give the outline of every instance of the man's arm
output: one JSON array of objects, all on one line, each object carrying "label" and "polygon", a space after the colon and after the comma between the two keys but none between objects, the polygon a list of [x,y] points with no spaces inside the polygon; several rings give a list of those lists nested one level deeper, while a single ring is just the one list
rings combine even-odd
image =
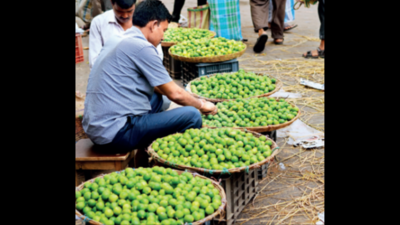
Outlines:
[{"label": "man's arm", "polygon": [[216,107],[213,103],[203,100],[205,99],[198,99],[189,94],[189,93],[177,85],[173,80],[169,82],[159,86],[155,87],[155,90],[157,90],[168,97],[170,100],[180,105],[187,106],[192,106],[198,109],[199,109],[202,114],[210,114],[214,115],[218,112]]},{"label": "man's arm", "polygon": [[91,69],[100,52],[102,47],[103,47],[103,42],[100,31],[100,25],[98,21],[95,17],[92,21],[91,28],[90,26],[89,43],[89,63],[90,69]]}]

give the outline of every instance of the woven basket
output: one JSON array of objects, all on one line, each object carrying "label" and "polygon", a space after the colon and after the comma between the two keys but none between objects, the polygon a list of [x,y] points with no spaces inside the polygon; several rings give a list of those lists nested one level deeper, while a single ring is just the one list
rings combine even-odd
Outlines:
[{"label": "woven basket", "polygon": [[[227,203],[226,195],[224,190],[219,184],[219,183],[213,180],[196,173],[192,173],[195,178],[197,176],[203,179],[209,179],[212,183],[219,191],[221,198],[222,205],[212,214],[199,221],[196,221],[190,224],[194,225],[200,225],[208,221],[210,221],[217,216],[223,213]],[[94,181],[97,177],[89,180],[76,187],[76,190],[79,191],[83,189],[84,188],[84,184],[87,182],[93,183]],[[76,215],[82,219],[83,220],[86,218],[86,220],[88,219],[82,213],[76,209],[75,211]],[[87,222],[90,224],[98,225],[102,225],[102,223],[96,221],[90,220]],[[181,174],[185,171],[175,170],[178,174]],[[98,177],[103,177],[106,175],[104,174],[99,176]]]},{"label": "woven basket", "polygon": [[76,134],[75,136],[76,142],[80,140],[80,139],[84,139],[88,138],[88,137],[84,131],[82,125],[82,118],[84,111],[84,104],[85,96],[80,94],[81,93],[76,93],[76,111],[75,128]]},{"label": "woven basket", "polygon": [[[282,124],[277,125],[273,125],[254,127],[232,127],[232,128],[236,128],[242,130],[249,130],[251,131],[260,133],[273,131],[276,130],[286,127],[290,125],[301,116],[300,109],[297,114],[293,119]],[[211,127],[203,125],[202,127],[207,128],[218,128],[216,127]],[[296,107],[293,104],[289,103],[292,107]],[[229,128],[231,127],[219,127],[222,128]],[[276,100],[281,99],[279,98],[275,98]]]},{"label": "woven basket", "polygon": [[[159,156],[152,148],[154,141],[149,145],[148,150],[148,152],[152,158],[153,159],[161,164],[168,166],[169,166],[182,170],[188,169],[189,170],[198,172],[204,174],[208,173],[211,174],[215,174],[217,175],[226,173],[226,171],[220,170],[210,170],[202,168],[192,167],[187,166],[183,165],[179,165],[172,163],[169,162]],[[273,151],[271,155],[264,160],[260,162],[251,165],[247,167],[240,167],[227,170],[230,173],[237,173],[248,170],[258,168],[262,165],[269,162],[273,159],[273,157],[279,153],[279,147],[277,150]],[[258,138],[258,137],[262,136],[262,134],[255,132],[243,129],[239,129],[254,134],[252,135]],[[267,140],[271,140],[272,144],[271,149],[274,149],[278,147],[276,143],[271,139],[267,137]],[[217,129],[213,127],[209,129]],[[238,129],[236,128],[231,128],[234,129]]]},{"label": "woven basket", "polygon": [[80,140],[81,139],[87,139],[88,137],[86,133],[84,131],[82,125],[82,118],[79,117],[75,119],[76,124],[75,125],[75,129],[76,133],[75,137],[76,141],[75,139],[76,142]]},{"label": "woven basket", "polygon": [[169,53],[173,59],[193,63],[210,63],[226,61],[240,57],[246,51],[247,47],[247,45],[244,46],[246,47],[242,50],[241,51],[230,54],[217,56],[197,57],[185,57],[176,55],[171,53],[171,49],[169,49]]},{"label": "woven basket", "polygon": [[[191,82],[196,81],[201,79],[201,77],[197,78],[196,78],[189,82],[187,86],[188,92],[192,94],[195,97],[204,99],[211,102],[218,103],[216,102],[233,101],[237,99],[213,99],[204,97],[196,94],[191,91]],[[245,99],[264,97],[266,97],[271,95],[278,91],[282,87],[282,83],[279,79],[275,78],[276,80],[275,86],[276,86],[274,90],[270,92],[261,95],[253,96]],[[214,74],[210,75],[206,75],[207,78],[211,77],[216,75],[217,74]],[[256,73],[256,75],[261,76],[267,76],[267,75]],[[229,72],[231,73],[221,73],[224,74],[231,74],[234,72]]]},{"label": "woven basket", "polygon": [[[180,42],[163,42],[165,41],[161,42],[161,46],[166,47],[170,47]],[[208,31],[213,34],[212,35],[212,36],[209,37],[210,39],[215,37],[216,33],[212,31]],[[187,29],[191,29],[189,28],[184,28]]]}]

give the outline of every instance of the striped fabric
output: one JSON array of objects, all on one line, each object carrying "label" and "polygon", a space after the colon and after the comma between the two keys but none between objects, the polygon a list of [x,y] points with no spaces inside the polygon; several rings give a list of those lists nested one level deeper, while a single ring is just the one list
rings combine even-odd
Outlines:
[{"label": "striped fabric", "polygon": [[210,12],[208,3],[207,5],[203,5],[196,7],[188,8],[188,27],[190,28],[194,28],[209,29]]},{"label": "striped fabric", "polygon": [[[291,22],[295,20],[295,13],[293,8],[295,0],[286,0],[285,13],[285,17],[284,22],[287,23]],[[270,0],[269,7],[269,16],[268,21],[271,22],[272,12],[273,8],[272,1]]]},{"label": "striped fabric", "polygon": [[229,39],[242,40],[241,23],[239,3],[239,0],[208,0],[208,5],[209,3],[211,13],[210,18],[210,30],[216,32],[216,37],[223,37]]}]

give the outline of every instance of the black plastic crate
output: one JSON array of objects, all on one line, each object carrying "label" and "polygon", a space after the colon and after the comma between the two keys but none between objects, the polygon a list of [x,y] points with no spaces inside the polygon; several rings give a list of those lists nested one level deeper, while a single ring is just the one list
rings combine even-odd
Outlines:
[{"label": "black plastic crate", "polygon": [[164,54],[163,59],[163,64],[170,76],[174,79],[180,79],[181,77],[182,69],[181,71],[182,64],[181,66],[181,61],[177,60],[176,60],[173,58],[171,56],[168,51],[170,47],[162,47],[163,53]]},{"label": "black plastic crate", "polygon": [[238,173],[233,173],[229,178],[221,179],[221,185],[225,191],[227,200],[227,205],[224,212],[225,216],[218,216],[211,221],[211,224],[216,225],[226,224],[227,225],[231,225],[235,222],[239,215],[243,210],[245,206],[249,203],[258,191],[257,185],[258,185],[258,170],[250,170],[249,173],[244,172]]},{"label": "black plastic crate", "polygon": [[268,162],[269,163],[263,164],[260,168],[256,169],[258,170],[258,179],[260,180],[264,179],[267,175],[268,169],[270,163]]},{"label": "black plastic crate", "polygon": [[226,61],[213,63],[195,63],[183,62],[182,60],[182,73],[181,71],[182,79],[182,83],[184,87],[192,80],[199,77],[206,75],[218,73],[229,72],[234,72],[238,71],[239,67],[239,63],[237,59],[234,59]]}]

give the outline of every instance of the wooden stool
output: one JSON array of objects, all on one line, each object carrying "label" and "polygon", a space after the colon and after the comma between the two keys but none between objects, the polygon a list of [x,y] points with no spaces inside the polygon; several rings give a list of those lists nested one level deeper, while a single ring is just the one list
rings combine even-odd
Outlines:
[{"label": "wooden stool", "polygon": [[84,170],[112,170],[119,171],[125,169],[129,163],[129,166],[134,167],[134,160],[131,159],[134,158],[136,149],[126,153],[116,154],[106,154],[94,152],[92,149],[94,145],[90,139],[80,139],[76,144],[76,156],[75,160],[76,172],[76,186],[85,181],[84,174]]}]

